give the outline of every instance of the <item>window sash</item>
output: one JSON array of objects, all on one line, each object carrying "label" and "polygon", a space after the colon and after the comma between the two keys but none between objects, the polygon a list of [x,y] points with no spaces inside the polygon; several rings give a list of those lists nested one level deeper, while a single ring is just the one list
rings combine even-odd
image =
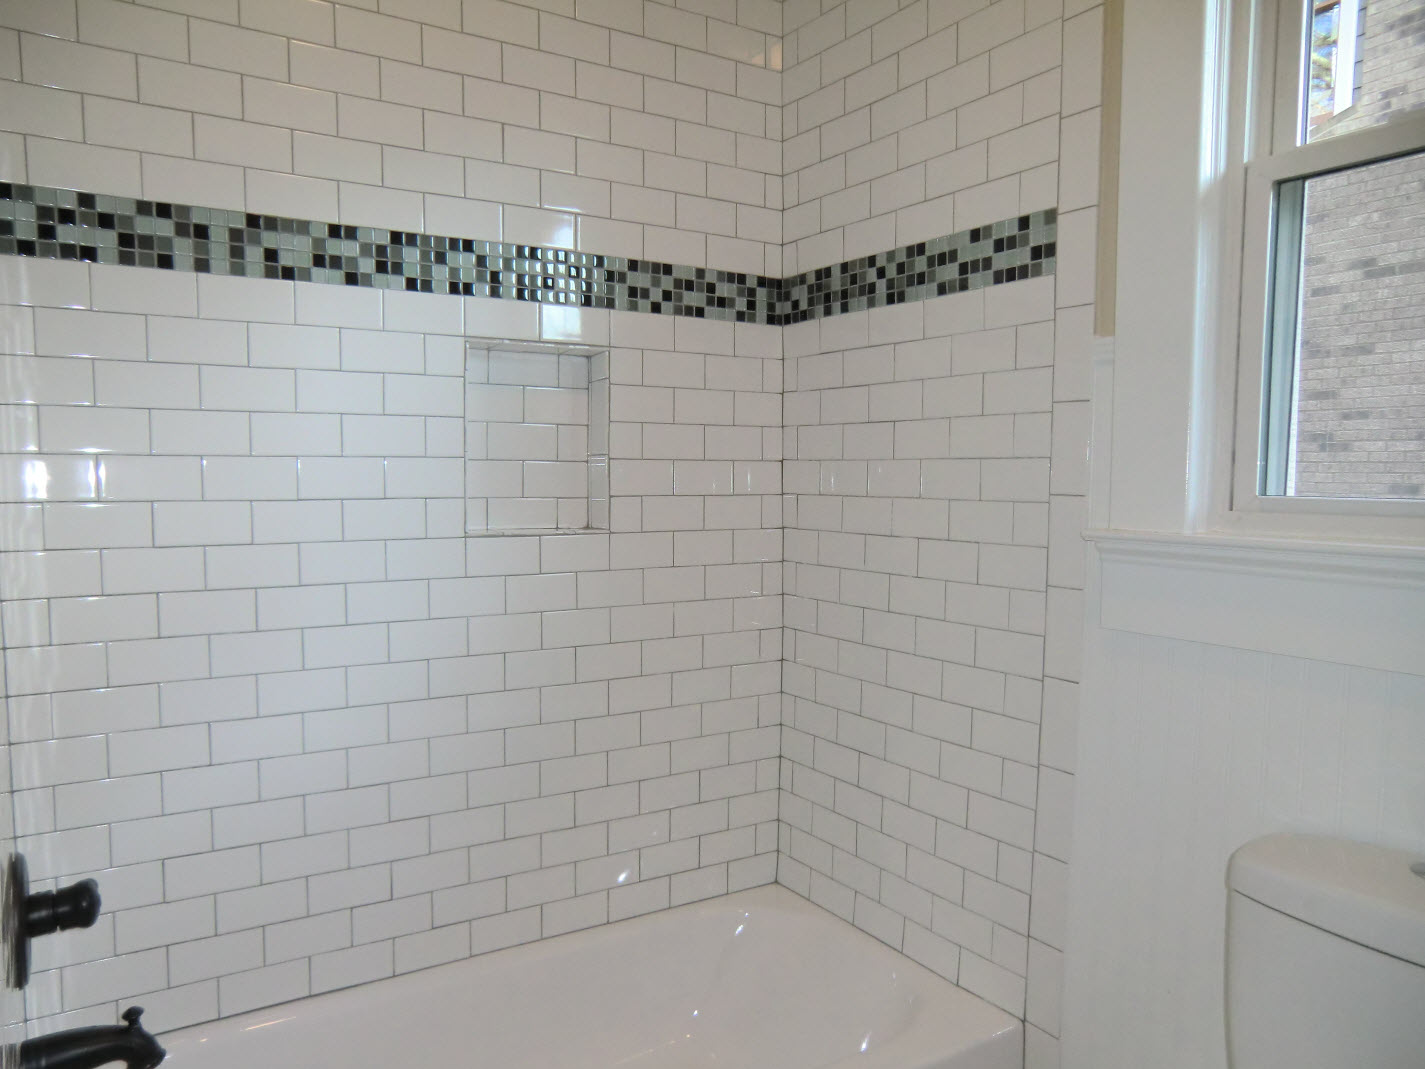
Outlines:
[{"label": "window sash", "polygon": [[[1358,531],[1360,517],[1382,517],[1372,534],[1421,536],[1425,501],[1394,499],[1288,497],[1281,493],[1284,473],[1299,316],[1299,289],[1295,279],[1273,277],[1274,254],[1299,264],[1301,237],[1298,206],[1282,202],[1283,190],[1301,189],[1300,180],[1425,151],[1425,111],[1410,112],[1378,125],[1304,144],[1304,99],[1308,5],[1299,0],[1265,0],[1260,11],[1268,28],[1276,6],[1274,55],[1258,68],[1272,74],[1259,80],[1250,113],[1263,117],[1258,138],[1246,130],[1247,163],[1242,197],[1243,220],[1240,322],[1237,343],[1238,367],[1228,515],[1223,518],[1227,527],[1261,524],[1280,529]],[[1332,515],[1346,522],[1333,525]]]}]

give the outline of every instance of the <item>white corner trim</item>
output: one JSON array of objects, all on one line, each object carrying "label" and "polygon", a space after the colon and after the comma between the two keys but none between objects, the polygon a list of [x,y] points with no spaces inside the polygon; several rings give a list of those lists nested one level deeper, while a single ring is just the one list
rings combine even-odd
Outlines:
[{"label": "white corner trim", "polygon": [[1116,350],[1114,336],[1095,336],[1091,342],[1091,419],[1090,476],[1088,511],[1091,523],[1098,527],[1105,527],[1111,522],[1111,503],[1113,440],[1113,393]]},{"label": "white corner trim", "polygon": [[1425,547],[1325,542],[1287,539],[1249,539],[1220,535],[1093,530],[1084,535],[1095,547],[1101,567],[1100,625],[1105,628],[1415,674],[1425,674]]}]

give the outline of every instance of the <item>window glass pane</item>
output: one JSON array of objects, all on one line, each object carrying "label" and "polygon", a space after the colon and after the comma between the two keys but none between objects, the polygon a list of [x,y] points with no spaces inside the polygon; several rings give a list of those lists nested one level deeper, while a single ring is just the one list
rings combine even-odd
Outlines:
[{"label": "window glass pane", "polygon": [[1420,0],[1306,0],[1308,20],[1304,119],[1305,139],[1309,141],[1380,124],[1399,114],[1425,106],[1425,4]]},{"label": "window glass pane", "polygon": [[1267,428],[1264,439],[1263,493],[1321,497],[1425,499],[1425,157],[1423,153],[1284,184],[1280,193],[1273,339],[1274,363],[1267,373]]}]

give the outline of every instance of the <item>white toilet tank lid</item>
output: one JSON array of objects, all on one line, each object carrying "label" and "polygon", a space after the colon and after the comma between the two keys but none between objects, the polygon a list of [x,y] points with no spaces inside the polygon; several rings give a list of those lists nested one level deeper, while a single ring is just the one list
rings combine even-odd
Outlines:
[{"label": "white toilet tank lid", "polygon": [[1228,865],[1228,889],[1302,921],[1371,948],[1425,967],[1425,878],[1412,872],[1410,866],[1425,859],[1422,855],[1323,836],[1283,833],[1252,840],[1235,851]]}]

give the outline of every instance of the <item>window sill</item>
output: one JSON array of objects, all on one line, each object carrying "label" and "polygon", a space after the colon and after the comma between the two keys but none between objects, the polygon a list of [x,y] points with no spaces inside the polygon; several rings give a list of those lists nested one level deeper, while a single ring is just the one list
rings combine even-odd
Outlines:
[{"label": "window sill", "polygon": [[1249,538],[1230,535],[1091,530],[1084,537],[1095,546],[1100,568],[1100,625],[1105,628],[1416,674],[1425,670],[1425,547],[1316,540]]}]

